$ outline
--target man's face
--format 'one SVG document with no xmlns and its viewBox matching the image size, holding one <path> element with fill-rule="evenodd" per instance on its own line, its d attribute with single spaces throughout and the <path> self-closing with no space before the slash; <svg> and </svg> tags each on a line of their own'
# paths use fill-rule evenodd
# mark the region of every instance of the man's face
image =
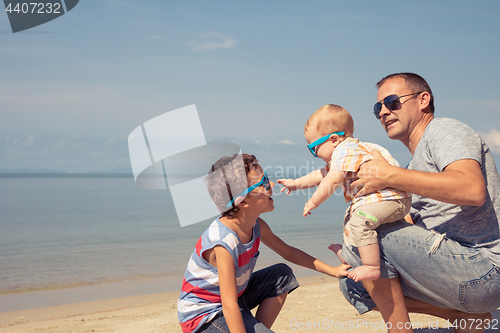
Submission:
<svg viewBox="0 0 500 333">
<path fill-rule="evenodd" d="M 422 112 L 420 110 L 420 104 L 417 95 L 414 96 L 402 97 L 400 100 L 402 104 L 400 110 L 389 111 L 384 104 L 379 114 L 381 115 L 380 122 L 388 134 L 391 139 L 403 141 L 401 142 L 408 143 L 410 135 L 422 116 Z M 400 77 L 396 77 L 386 81 L 379 89 L 377 95 L 377 102 L 383 102 L 384 98 L 390 95 L 402 96 L 414 93 L 407 85 L 405 79 Z"/>
</svg>

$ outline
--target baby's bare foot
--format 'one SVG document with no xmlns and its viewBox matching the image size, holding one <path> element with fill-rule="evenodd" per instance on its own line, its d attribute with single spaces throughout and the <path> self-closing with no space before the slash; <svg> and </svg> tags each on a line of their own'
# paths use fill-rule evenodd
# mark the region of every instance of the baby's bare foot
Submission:
<svg viewBox="0 0 500 333">
<path fill-rule="evenodd" d="M 375 280 L 379 278 L 381 273 L 380 272 L 380 268 L 375 266 L 371 266 L 361 265 L 363 266 L 359 266 L 349 273 L 348 278 L 352 279 L 356 282 L 364 280 Z"/>
</svg>

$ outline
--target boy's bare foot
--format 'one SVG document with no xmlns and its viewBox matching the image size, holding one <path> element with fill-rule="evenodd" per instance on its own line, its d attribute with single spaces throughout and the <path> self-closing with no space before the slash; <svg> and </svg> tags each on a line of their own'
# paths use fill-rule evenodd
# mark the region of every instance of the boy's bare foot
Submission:
<svg viewBox="0 0 500 333">
<path fill-rule="evenodd" d="M 342 245 L 340 244 L 332 244 L 327 248 L 329 249 L 335 253 L 338 257 L 340 261 L 344 264 L 348 264 L 340 257 L 342 250 Z"/>
<path fill-rule="evenodd" d="M 349 273 L 348 278 L 352 279 L 356 282 L 368 279 L 369 280 L 375 280 L 379 278 L 381 273 L 380 272 L 380 268 L 375 266 L 371 266 L 363 265 L 357 267 L 352 271 Z"/>
</svg>

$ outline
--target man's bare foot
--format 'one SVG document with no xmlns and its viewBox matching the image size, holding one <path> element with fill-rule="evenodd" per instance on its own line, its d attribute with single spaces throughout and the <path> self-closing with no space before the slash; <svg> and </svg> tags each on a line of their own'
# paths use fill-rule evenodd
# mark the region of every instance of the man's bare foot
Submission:
<svg viewBox="0 0 500 333">
<path fill-rule="evenodd" d="M 327 248 L 329 249 L 335 253 L 338 256 L 339 260 L 344 264 L 348 264 L 341 258 L 342 246 L 341 244 L 332 244 Z"/>
<path fill-rule="evenodd" d="M 492 313 L 468 313 L 459 311 L 454 309 L 437 307 L 412 298 L 407 297 L 405 300 L 408 312 L 428 314 L 441 319 L 432 321 L 437 325 L 433 325 L 429 328 L 437 328 L 437 326 L 445 328 L 452 328 L 454 332 L 463 333 L 465 332 L 478 333 L 489 329 L 492 333 L 494 328 L 498 329 L 499 322 L 496 318 L 492 320 Z M 378 281 L 385 281 L 385 279 L 381 279 Z"/>
<path fill-rule="evenodd" d="M 375 280 L 379 278 L 381 273 L 380 272 L 380 268 L 376 266 L 371 266 L 364 265 L 356 267 L 353 271 L 351 271 L 347 277 L 352 279 L 356 282 L 364 280 Z"/>
<path fill-rule="evenodd" d="M 497 323 L 492 322 L 492 317 L 491 313 L 469 313 L 461 312 L 457 311 L 457 316 L 451 320 L 451 319 L 445 324 L 449 328 L 453 328 L 453 333 L 478 333 L 491 328 Z"/>
</svg>

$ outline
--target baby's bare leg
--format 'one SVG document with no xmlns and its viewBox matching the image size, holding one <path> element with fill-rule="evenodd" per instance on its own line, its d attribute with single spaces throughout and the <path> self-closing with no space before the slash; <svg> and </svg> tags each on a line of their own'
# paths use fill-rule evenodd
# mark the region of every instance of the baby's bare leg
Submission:
<svg viewBox="0 0 500 333">
<path fill-rule="evenodd" d="M 364 280 L 377 280 L 380 276 L 380 254 L 379 247 L 378 243 L 362 246 L 358 248 L 361 259 L 363 265 L 358 267 L 351 271 L 348 277 L 356 281 L 356 282 Z"/>
</svg>

